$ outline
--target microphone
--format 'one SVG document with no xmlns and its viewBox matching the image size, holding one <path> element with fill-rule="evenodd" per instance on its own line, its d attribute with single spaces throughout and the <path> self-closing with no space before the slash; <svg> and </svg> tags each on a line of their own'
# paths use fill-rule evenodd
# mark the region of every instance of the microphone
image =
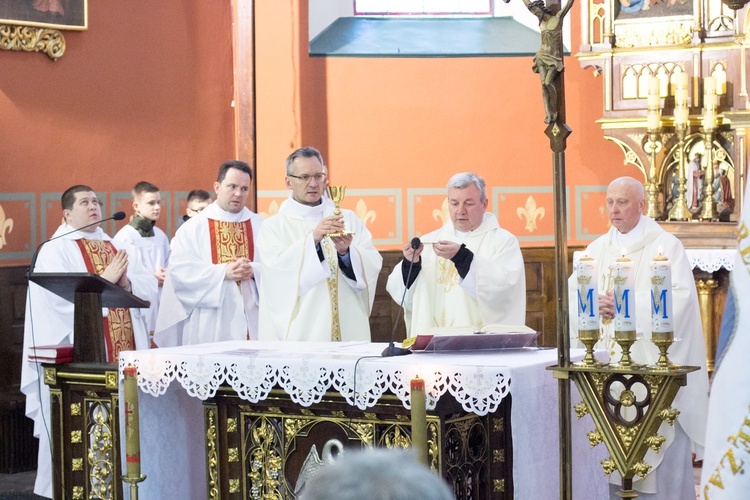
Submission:
<svg viewBox="0 0 750 500">
<path fill-rule="evenodd" d="M 44 241 L 37 247 L 32 257 L 31 264 L 28 270 L 27 277 L 33 272 L 38 255 L 43 245 L 53 240 L 66 236 L 70 234 L 104 222 L 110 220 L 120 221 L 124 219 L 126 215 L 124 211 L 118 211 L 109 217 L 67 232 Z"/>
<path fill-rule="evenodd" d="M 404 290 L 397 315 L 393 327 L 389 344 L 382 353 L 381 356 L 386 357 L 406 355 L 411 354 L 412 351 L 404 348 L 396 347 L 394 337 L 402 311 L 404 306 L 405 296 L 408 290 L 407 286 L 413 267 L 415 254 L 414 252 L 412 258 L 410 261 Z M 411 248 L 415 251 L 421 246 L 421 242 L 418 237 L 414 237 L 410 242 Z"/>
</svg>

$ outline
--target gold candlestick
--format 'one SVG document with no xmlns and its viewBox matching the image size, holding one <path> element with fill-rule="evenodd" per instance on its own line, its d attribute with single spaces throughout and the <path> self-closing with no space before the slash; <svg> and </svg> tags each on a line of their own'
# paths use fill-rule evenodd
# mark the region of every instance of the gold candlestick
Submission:
<svg viewBox="0 0 750 500">
<path fill-rule="evenodd" d="M 656 165 L 656 155 L 661 151 L 662 147 L 659 129 L 654 130 L 648 130 L 648 139 L 644 145 L 644 150 L 649 154 L 650 162 L 646 187 L 646 191 L 648 195 L 647 206 L 647 211 L 646 215 L 654 219 L 658 218 L 661 213 L 659 207 L 658 194 L 660 190 L 660 184 L 657 180 Z"/>
<path fill-rule="evenodd" d="M 669 212 L 668 220 L 690 220 L 691 216 L 687 203 L 685 195 L 687 191 L 686 178 L 685 146 L 686 124 L 679 122 L 676 126 L 676 133 L 678 140 L 679 159 L 678 160 L 678 179 L 677 198 L 673 200 L 673 204 Z"/>
<path fill-rule="evenodd" d="M 598 366 L 601 364 L 595 358 L 593 353 L 594 347 L 599 340 L 600 334 L 599 328 L 595 330 L 579 330 L 579 339 L 586 349 L 585 355 L 582 361 L 575 364 L 578 366 Z"/>
<path fill-rule="evenodd" d="M 674 341 L 674 332 L 652 332 L 652 341 L 658 348 L 660 352 L 659 358 L 655 366 L 660 369 L 671 369 L 676 367 L 679 365 L 675 365 L 668 359 L 667 351 Z"/>
<path fill-rule="evenodd" d="M 327 189 L 328 189 L 328 193 L 335 206 L 334 211 L 334 215 L 339 216 L 341 215 L 340 203 L 342 202 L 345 196 L 346 186 L 333 186 L 329 185 Z M 354 233 L 344 230 L 339 232 L 327 235 L 330 237 L 349 236 L 354 235 Z"/>
</svg>

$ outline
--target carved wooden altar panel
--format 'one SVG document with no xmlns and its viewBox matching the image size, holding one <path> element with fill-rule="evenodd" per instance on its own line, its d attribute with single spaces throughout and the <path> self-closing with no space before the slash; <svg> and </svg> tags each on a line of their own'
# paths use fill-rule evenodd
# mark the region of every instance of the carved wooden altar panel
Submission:
<svg viewBox="0 0 750 500">
<path fill-rule="evenodd" d="M 384 395 L 375 407 L 362 411 L 351 406 L 337 393 L 329 393 L 321 403 L 305 408 L 293 403 L 283 391 L 276 390 L 265 400 L 253 405 L 241 399 L 233 391 L 226 389 L 204 403 L 208 498 L 274 498 L 295 499 L 300 492 L 299 483 L 303 465 L 314 445 L 316 453 L 326 455 L 328 442 L 334 438 L 343 444 L 344 450 L 373 447 L 407 449 L 411 443 L 410 415 L 399 399 L 391 395 Z M 435 411 L 428 411 L 428 447 L 431 468 L 445 478 L 453 488 L 456 498 L 496 499 L 513 498 L 512 447 L 510 428 L 511 396 L 506 396 L 495 414 L 479 416 L 465 412 L 453 399 L 446 395 L 439 401 Z"/>
<path fill-rule="evenodd" d="M 50 428 L 52 447 L 53 493 L 55 498 L 80 499 L 96 498 L 117 500 L 124 498 L 121 477 L 121 460 L 119 450 L 118 380 L 117 365 L 69 364 L 45 365 L 44 382 L 50 386 L 50 409 L 51 417 Z"/>
</svg>

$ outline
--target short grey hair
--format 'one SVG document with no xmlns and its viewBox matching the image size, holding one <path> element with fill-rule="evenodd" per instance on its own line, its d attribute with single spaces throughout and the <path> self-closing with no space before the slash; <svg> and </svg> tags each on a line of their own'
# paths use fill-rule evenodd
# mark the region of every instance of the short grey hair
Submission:
<svg viewBox="0 0 750 500">
<path fill-rule="evenodd" d="M 323 160 L 321 153 L 315 148 L 310 146 L 306 146 L 298 149 L 293 152 L 287 157 L 286 162 L 286 175 L 293 175 L 294 171 L 294 162 L 297 158 L 301 157 L 310 158 L 314 157 L 318 159 L 323 167 L 327 172 L 327 168 Z"/>
<path fill-rule="evenodd" d="M 451 500 L 455 498 L 444 480 L 417 461 L 413 454 L 404 451 L 381 449 L 358 451 L 347 449 L 343 455 L 319 470 L 305 485 L 299 500 L 359 500 L 363 499 L 382 500 Z"/>
<path fill-rule="evenodd" d="M 446 187 L 450 189 L 451 188 L 464 189 L 473 183 L 478 189 L 480 193 L 480 202 L 484 202 L 487 198 L 486 193 L 485 182 L 483 178 L 473 173 L 466 172 L 453 175 L 450 179 Z"/>
</svg>

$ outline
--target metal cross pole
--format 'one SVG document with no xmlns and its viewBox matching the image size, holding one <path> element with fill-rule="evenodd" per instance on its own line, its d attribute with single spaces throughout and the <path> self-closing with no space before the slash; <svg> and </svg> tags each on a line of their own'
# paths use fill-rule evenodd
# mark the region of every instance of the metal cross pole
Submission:
<svg viewBox="0 0 750 500">
<path fill-rule="evenodd" d="M 567 279 L 568 275 L 567 226 L 565 162 L 566 139 L 572 132 L 565 122 L 564 73 L 562 32 L 564 18 L 575 0 L 568 0 L 564 6 L 556 0 L 550 0 L 549 7 L 541 0 L 523 0 L 530 12 L 538 18 L 541 32 L 541 45 L 534 58 L 534 72 L 540 75 L 542 86 L 542 93 L 546 116 L 544 122 L 548 124 L 545 133 L 549 138 L 552 152 L 554 212 L 555 216 L 555 272 L 556 294 L 556 329 L 559 367 L 567 368 L 570 364 L 570 352 Z M 555 372 L 558 378 L 560 481 L 559 499 L 572 500 L 572 467 L 570 378 Z"/>
</svg>

